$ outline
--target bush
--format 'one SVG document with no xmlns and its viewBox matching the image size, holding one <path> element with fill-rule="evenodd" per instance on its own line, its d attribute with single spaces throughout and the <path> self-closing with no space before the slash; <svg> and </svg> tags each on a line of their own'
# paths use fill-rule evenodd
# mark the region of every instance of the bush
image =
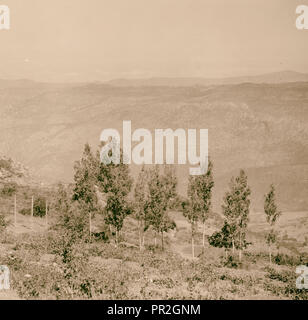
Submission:
<svg viewBox="0 0 308 320">
<path fill-rule="evenodd" d="M 109 236 L 108 232 L 104 231 L 100 232 L 91 232 L 91 235 L 95 241 L 103 241 L 107 242 L 109 240 Z"/>
<path fill-rule="evenodd" d="M 35 199 L 33 205 L 33 216 L 38 217 L 44 217 L 46 214 L 46 199 L 43 197 L 39 197 Z M 31 215 L 31 208 L 24 208 L 20 210 L 19 213 L 23 215 Z"/>
<path fill-rule="evenodd" d="M 30 215 L 31 213 L 31 209 L 25 208 L 22 209 L 18 212 L 23 215 Z"/>
<path fill-rule="evenodd" d="M 39 197 L 34 200 L 33 213 L 33 215 L 37 217 L 44 217 L 46 214 L 46 199 L 43 197 Z"/>
<path fill-rule="evenodd" d="M 282 271 L 278 272 L 272 268 L 268 268 L 266 269 L 268 272 L 268 278 L 274 280 L 280 281 L 286 283 L 290 282 L 294 277 L 294 273 L 292 273 L 288 271 Z"/>
<path fill-rule="evenodd" d="M 226 258 L 223 258 L 223 264 L 225 267 L 234 268 L 238 268 L 240 264 L 238 260 L 236 260 L 238 259 L 230 255 Z"/>
<path fill-rule="evenodd" d="M 4 214 L 1 214 L 0 212 L 0 231 L 2 231 L 7 227 L 9 223 L 5 218 Z"/>
<path fill-rule="evenodd" d="M 274 262 L 278 265 L 283 265 L 296 266 L 300 264 L 300 262 L 298 258 L 293 256 L 290 256 L 286 254 L 277 254 L 274 258 Z"/>
<path fill-rule="evenodd" d="M 16 191 L 16 186 L 17 188 L 16 184 L 12 183 L 8 183 L 10 184 L 5 184 L 2 189 L 1 192 L 2 195 L 5 196 L 9 196 L 9 197 L 13 195 Z"/>
</svg>

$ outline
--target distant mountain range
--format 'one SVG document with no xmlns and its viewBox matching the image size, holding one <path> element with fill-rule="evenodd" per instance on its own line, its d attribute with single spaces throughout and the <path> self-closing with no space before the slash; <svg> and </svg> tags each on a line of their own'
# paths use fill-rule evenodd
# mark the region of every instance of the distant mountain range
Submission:
<svg viewBox="0 0 308 320">
<path fill-rule="evenodd" d="M 26 79 L 8 80 L 0 79 L 0 88 L 35 88 L 39 87 L 42 89 L 53 89 L 76 86 L 83 85 L 81 86 L 92 85 L 101 85 L 121 87 L 142 87 L 146 86 L 165 87 L 184 87 L 201 86 L 222 85 L 239 84 L 243 83 L 266 84 L 293 83 L 291 82 L 308 82 L 308 74 L 292 71 L 283 71 L 279 72 L 276 72 L 253 76 L 228 77 L 224 78 L 187 77 L 181 78 L 176 77 L 172 78 L 164 77 L 144 78 L 136 79 L 115 79 L 108 81 L 98 81 L 91 83 L 54 83 L 38 82 Z"/>
<path fill-rule="evenodd" d="M 142 86 L 170 86 L 174 87 L 191 86 L 198 86 L 221 85 L 231 84 L 248 83 L 271 83 L 278 84 L 276 83 L 299 82 L 308 82 L 308 74 L 291 71 L 284 71 L 282 72 L 278 72 L 254 76 L 231 77 L 227 78 L 161 78 L 139 79 L 116 79 L 108 82 L 108 84 L 115 86 L 128 86 L 126 87 L 135 86 L 137 87 Z"/>
<path fill-rule="evenodd" d="M 262 209 L 263 196 L 272 182 L 276 184 L 281 210 L 307 210 L 308 204 L 308 76 L 291 72 L 282 73 L 253 77 L 226 79 L 224 84 L 178 86 L 174 85 L 162 86 L 163 81 L 158 86 L 133 85 L 135 80 L 126 80 L 129 86 L 118 86 L 113 83 L 63 84 L 38 83 L 26 80 L 10 81 L 0 81 L 0 154 L 12 158 L 28 167 L 38 175 L 43 182 L 50 184 L 60 181 L 72 182 L 74 161 L 79 160 L 86 142 L 97 148 L 101 131 L 106 128 L 116 128 L 121 132 L 122 120 L 132 120 L 133 129 L 146 128 L 152 131 L 156 128 L 209 128 L 209 151 L 214 163 L 215 188 L 213 201 L 216 209 L 220 210 L 221 199 L 227 188 L 231 176 L 238 174 L 240 167 L 247 170 L 250 184 L 253 188 L 253 208 Z M 179 190 L 184 195 L 188 177 L 188 166 L 178 166 Z M 134 175 L 139 171 L 139 166 L 131 166 Z M 240 80 L 246 83 L 235 83 Z"/>
</svg>

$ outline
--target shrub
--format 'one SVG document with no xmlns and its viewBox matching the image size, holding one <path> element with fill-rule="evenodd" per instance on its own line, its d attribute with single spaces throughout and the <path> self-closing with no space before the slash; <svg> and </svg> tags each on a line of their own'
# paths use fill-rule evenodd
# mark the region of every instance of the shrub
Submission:
<svg viewBox="0 0 308 320">
<path fill-rule="evenodd" d="M 33 205 L 33 216 L 38 217 L 44 217 L 46 214 L 46 199 L 43 197 L 39 197 L 35 199 Z M 21 215 L 30 215 L 31 213 L 31 208 L 24 208 L 19 211 Z"/>
<path fill-rule="evenodd" d="M 33 215 L 37 217 L 44 217 L 46 214 L 46 199 L 43 197 L 39 197 L 34 200 L 33 211 Z"/>
<path fill-rule="evenodd" d="M 0 212 L 0 231 L 2 231 L 7 227 L 9 223 L 5 218 L 4 214 L 1 214 Z"/>
<path fill-rule="evenodd" d="M 268 278 L 286 283 L 290 282 L 294 277 L 294 273 L 292 273 L 288 271 L 282 271 L 278 272 L 272 268 L 267 268 L 268 273 Z"/>
<path fill-rule="evenodd" d="M 226 258 L 223 258 L 223 264 L 225 267 L 234 268 L 238 268 L 239 264 L 240 264 L 235 257 L 234 257 L 230 255 Z"/>
<path fill-rule="evenodd" d="M 286 255 L 288 254 L 277 254 L 274 258 L 274 262 L 278 265 L 283 265 L 296 266 L 300 264 L 299 259 L 297 257 Z"/>
<path fill-rule="evenodd" d="M 30 215 L 31 213 L 31 209 L 27 208 L 24 208 L 20 210 L 19 213 L 23 215 Z"/>
<path fill-rule="evenodd" d="M 16 191 L 16 186 L 17 188 L 16 184 L 12 183 L 9 183 L 4 185 L 1 191 L 1 194 L 4 196 L 9 196 L 9 197 L 13 195 Z"/>
<path fill-rule="evenodd" d="M 105 242 L 109 240 L 109 236 L 108 232 L 104 231 L 100 232 L 91 232 L 91 235 L 94 240 L 99 241 L 105 241 Z"/>
</svg>

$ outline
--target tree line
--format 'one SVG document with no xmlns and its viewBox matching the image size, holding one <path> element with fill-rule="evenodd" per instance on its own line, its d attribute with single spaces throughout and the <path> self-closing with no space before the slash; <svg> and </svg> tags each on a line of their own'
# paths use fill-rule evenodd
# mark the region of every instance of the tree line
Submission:
<svg viewBox="0 0 308 320">
<path fill-rule="evenodd" d="M 138 234 L 140 251 L 145 249 L 145 234 L 149 228 L 153 229 L 155 246 L 160 236 L 162 250 L 164 246 L 164 234 L 170 230 L 176 228 L 175 222 L 168 215 L 169 210 L 179 206 L 191 226 L 191 238 L 192 256 L 195 257 L 195 237 L 200 223 L 202 227 L 202 247 L 204 253 L 206 245 L 206 223 L 212 210 L 212 197 L 214 185 L 213 170 L 213 162 L 209 160 L 207 173 L 197 176 L 190 176 L 187 191 L 186 199 L 181 199 L 177 193 L 177 177 L 174 168 L 170 165 L 142 167 L 134 185 L 128 165 L 123 163 L 123 155 L 122 151 L 120 164 L 105 164 L 100 161 L 99 151 L 93 153 L 90 146 L 86 143 L 81 160 L 76 162 L 75 167 L 74 184 L 71 199 L 74 204 L 83 214 L 83 219 L 88 221 L 88 234 L 91 238 L 91 225 L 93 216 L 98 213 L 103 215 L 105 224 L 109 230 L 110 234 L 114 235 L 115 245 L 119 245 L 120 234 L 126 217 L 131 214 L 138 222 Z M 208 238 L 209 244 L 216 247 L 224 248 L 227 255 L 230 250 L 234 254 L 237 249 L 240 262 L 243 250 L 249 245 L 246 239 L 251 199 L 251 190 L 248 184 L 248 179 L 244 170 L 240 170 L 239 176 L 232 178 L 229 184 L 229 189 L 225 194 L 221 208 L 224 218 L 224 223 L 220 231 L 216 232 Z M 266 241 L 269 251 L 269 258 L 271 263 L 272 247 L 277 239 L 275 225 L 281 213 L 277 208 L 275 190 L 272 184 L 269 191 L 264 197 L 264 211 L 270 230 L 266 236 Z M 72 213 L 70 202 L 63 189 L 58 191 L 58 210 Z"/>
</svg>

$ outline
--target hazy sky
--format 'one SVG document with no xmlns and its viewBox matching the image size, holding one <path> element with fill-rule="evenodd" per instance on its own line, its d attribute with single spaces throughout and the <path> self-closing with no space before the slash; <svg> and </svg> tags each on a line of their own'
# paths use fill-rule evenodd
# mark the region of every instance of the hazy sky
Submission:
<svg viewBox="0 0 308 320">
<path fill-rule="evenodd" d="M 115 78 L 170 77 L 217 77 L 259 74 L 272 71 L 289 70 L 308 72 L 308 30 L 297 30 L 295 26 L 296 15 L 295 10 L 297 5 L 308 4 L 308 0 L 123 0 L 0 0 L 0 4 L 7 4 L 11 10 L 11 31 L 0 30 L 0 78 L 25 78 L 48 81 L 86 81 L 107 80 Z"/>
</svg>

